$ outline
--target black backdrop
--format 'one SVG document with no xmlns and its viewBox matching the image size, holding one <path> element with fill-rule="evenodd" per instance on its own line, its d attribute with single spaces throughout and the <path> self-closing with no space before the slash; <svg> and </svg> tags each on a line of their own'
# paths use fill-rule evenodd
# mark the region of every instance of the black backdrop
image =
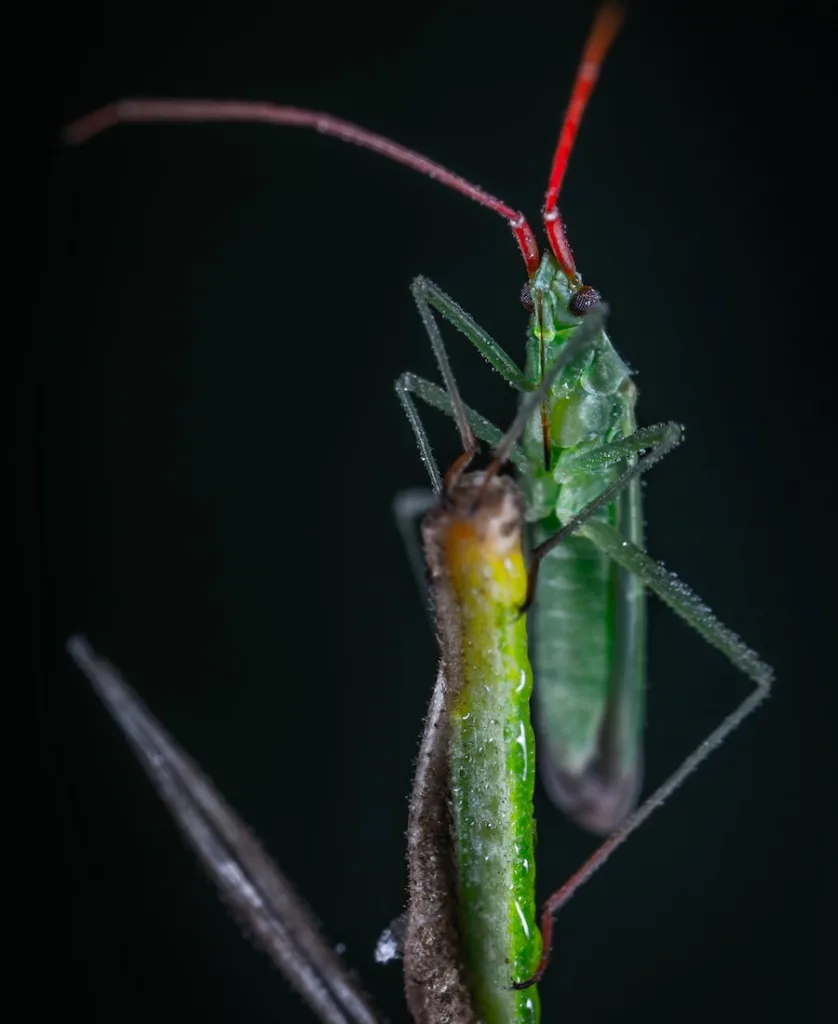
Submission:
<svg viewBox="0 0 838 1024">
<path fill-rule="evenodd" d="M 550 154 L 593 4 L 493 13 L 434 3 L 379 12 L 184 4 L 119 11 L 48 8 L 23 28 L 17 166 L 37 200 L 8 199 L 10 220 L 25 215 L 25 299 L 34 287 L 34 342 L 17 382 L 21 479 L 16 553 L 23 553 L 35 657 L 33 686 L 8 682 L 7 745 L 31 844 L 19 848 L 33 883 L 12 888 L 25 901 L 18 1020 L 36 1020 L 55 999 L 88 1020 L 308 1021 L 307 1011 L 226 916 L 95 697 L 61 651 L 67 633 L 81 629 L 123 672 L 252 825 L 394 1020 L 405 1020 L 397 970 L 371 963 L 377 933 L 403 905 L 405 797 L 437 654 L 389 513 L 393 493 L 425 480 L 391 386 L 401 369 L 437 374 L 407 288 L 414 273 L 428 273 L 520 358 L 526 317 L 516 301 L 524 271 L 503 222 L 401 167 L 308 132 L 251 127 L 123 127 L 75 152 L 54 144 L 60 123 L 123 94 L 263 98 L 331 111 L 420 149 L 537 217 Z M 828 873 L 834 691 L 826 613 L 833 611 L 824 484 L 835 458 L 819 449 L 829 370 L 823 361 L 826 294 L 813 287 L 814 238 L 829 227 L 816 191 L 817 97 L 832 22 L 797 10 L 779 16 L 733 7 L 650 11 L 636 6 L 608 62 L 572 160 L 562 207 L 579 266 L 612 305 L 611 336 L 638 374 L 641 422 L 684 422 L 687 440 L 646 482 L 649 546 L 778 669 L 778 693 L 577 897 L 562 915 L 554 966 L 542 990 L 546 1020 L 826 1019 L 824 936 L 832 927 Z M 648 779 L 657 783 L 747 690 L 742 679 L 663 608 L 651 607 Z M 556 816 L 538 794 L 539 884 L 543 895 L 567 876 L 594 844 Z M 454 367 L 468 401 L 500 424 L 514 413 L 514 395 L 462 340 L 449 332 Z M 457 452 L 451 423 L 431 414 L 432 435 L 443 463 Z"/>
</svg>

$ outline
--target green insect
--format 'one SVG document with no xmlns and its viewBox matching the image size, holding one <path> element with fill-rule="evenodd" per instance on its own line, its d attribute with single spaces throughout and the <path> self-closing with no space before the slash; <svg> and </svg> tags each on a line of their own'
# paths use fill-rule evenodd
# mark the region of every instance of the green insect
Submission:
<svg viewBox="0 0 838 1024">
<path fill-rule="evenodd" d="M 511 457 L 527 499 L 534 564 L 544 561 L 540 590 L 530 616 L 540 736 L 540 772 L 552 799 L 580 825 L 603 835 L 613 830 L 635 806 L 641 785 L 645 673 L 645 587 L 654 592 L 755 682 L 763 697 L 769 690 L 773 672 L 707 609 L 684 584 L 643 553 L 641 494 L 635 480 L 616 501 L 565 544 L 562 526 L 646 449 L 658 459 L 678 443 L 682 431 L 673 423 L 637 429 L 634 412 L 636 392 L 629 371 L 605 334 L 596 352 L 579 361 L 574 382 L 559 381 Z M 506 218 L 522 253 L 528 276 L 521 298 L 531 314 L 524 370 L 453 300 L 427 278 L 418 277 L 412 287 L 426 331 L 435 332 L 434 309 L 468 339 L 512 387 L 523 395 L 532 391 L 599 295 L 581 281 L 556 204 L 579 125 L 602 63 L 622 20 L 622 8 L 607 3 L 599 12 L 585 48 L 554 157 L 542 216 L 550 249 L 540 256 L 534 235 L 523 214 L 426 157 L 329 114 L 254 102 L 156 99 L 125 100 L 96 110 L 67 127 L 64 139 L 74 145 L 122 122 L 252 122 L 311 128 L 378 153 L 435 179 Z M 437 386 L 407 373 L 396 384 L 400 395 L 409 392 L 450 415 L 450 397 Z M 496 445 L 502 431 L 467 409 L 473 429 L 479 438 Z M 397 515 L 416 517 L 417 504 L 397 504 Z"/>
<path fill-rule="evenodd" d="M 415 1024 L 539 1024 L 539 997 L 530 984 L 545 961 L 536 920 L 533 803 L 535 764 L 530 709 L 532 681 L 523 608 L 530 583 L 522 547 L 524 498 L 512 478 L 499 473 L 550 387 L 598 341 L 604 313 L 595 312 L 569 342 L 536 389 L 529 394 L 485 471 L 467 471 L 477 449 L 440 337 L 432 340 L 463 442 L 463 452 L 442 479 L 436 468 L 427 438 L 409 394 L 401 396 L 438 493 L 422 524 L 442 657 L 418 756 L 408 824 L 409 899 L 403 951 L 406 995 Z M 211 782 L 143 704 L 113 666 L 95 653 L 83 637 L 70 639 L 67 650 L 96 689 L 223 898 L 319 1017 L 334 1024 L 376 1024 L 381 1017 L 326 941 L 308 909 Z M 573 519 L 576 530 L 627 482 L 623 477 Z M 640 462 L 626 472 L 630 477 L 643 470 Z M 511 984 L 510 973 L 526 983 Z"/>
<path fill-rule="evenodd" d="M 524 609 L 529 583 L 522 546 L 524 498 L 511 477 L 497 475 L 552 385 L 595 345 L 602 328 L 602 313 L 592 314 L 523 403 L 485 472 L 466 472 L 478 449 L 439 333 L 432 330 L 431 339 L 464 450 L 442 479 L 436 466 L 426 434 L 408 390 L 399 393 L 434 485 L 435 498 L 421 524 L 441 655 L 438 677 L 420 748 L 408 827 L 409 898 L 404 945 L 406 995 L 417 1024 L 451 1021 L 491 1024 L 537 1024 L 540 1001 L 529 983 L 545 961 L 535 915 L 535 865 L 533 807 L 535 760 L 529 705 L 532 687 Z M 573 519 L 576 530 L 609 498 L 601 495 Z M 640 463 L 626 471 L 632 476 L 643 469 Z"/>
<path fill-rule="evenodd" d="M 723 625 L 687 587 L 643 551 L 641 496 L 636 477 L 679 443 L 681 430 L 673 423 L 637 429 L 634 411 L 636 392 L 628 370 L 602 330 L 595 345 L 578 352 L 550 386 L 510 457 L 526 500 L 531 557 L 524 607 L 528 607 L 538 715 L 540 773 L 554 801 L 582 826 L 610 836 L 581 870 L 547 902 L 542 925 L 545 953 L 533 977 L 509 979 L 522 986 L 537 980 L 545 967 L 553 915 L 563 902 L 741 720 L 765 699 L 773 671 Z M 508 222 L 526 263 L 527 281 L 520 297 L 531 315 L 523 370 L 455 301 L 424 277 L 412 285 L 421 317 L 435 348 L 442 343 L 434 311 L 461 332 L 524 399 L 543 383 L 548 370 L 566 351 L 600 297 L 578 274 L 556 204 L 583 112 L 622 16 L 619 8 L 607 4 L 599 13 L 585 50 L 554 157 L 543 213 L 549 248 L 540 255 L 534 234 L 521 213 L 422 155 L 333 116 L 297 108 L 245 102 L 152 99 L 126 100 L 95 111 L 68 127 L 65 139 L 77 144 L 120 122 L 244 121 L 310 128 L 373 151 L 431 177 L 502 216 Z M 645 673 L 645 591 L 648 587 L 758 685 L 638 810 L 633 810 L 641 787 Z M 395 385 L 403 403 L 414 396 L 452 416 L 456 407 L 451 390 L 405 373 Z M 494 446 L 501 441 L 502 431 L 465 406 L 462 413 L 478 437 Z"/>
<path fill-rule="evenodd" d="M 641 786 L 645 677 L 645 587 L 652 590 L 758 685 L 724 731 L 728 731 L 768 693 L 773 673 L 684 584 L 644 553 L 641 492 L 634 475 L 616 501 L 602 510 L 571 537 L 563 528 L 646 450 L 650 466 L 680 442 L 682 428 L 672 423 L 637 429 L 635 415 L 636 390 L 628 370 L 605 333 L 598 346 L 558 380 L 512 458 L 527 499 L 532 549 L 531 580 L 539 567 L 538 595 L 530 587 L 532 652 L 540 730 L 539 765 L 542 780 L 553 801 L 582 826 L 598 834 L 611 834 L 635 807 Z M 427 278 L 417 278 L 412 288 L 426 331 L 435 336 L 434 310 L 460 331 L 513 388 L 523 394 L 533 391 L 600 295 L 581 281 L 555 204 L 581 118 L 600 66 L 623 16 L 618 8 L 607 4 L 599 13 L 585 49 L 554 158 L 543 213 L 550 248 L 541 257 L 524 217 L 475 191 L 467 194 L 507 217 L 521 249 L 529 276 L 521 297 L 531 314 L 524 370 L 457 303 Z M 443 412 L 454 414 L 447 393 L 408 372 L 395 385 L 400 396 L 410 392 Z M 465 410 L 479 438 L 496 444 L 501 432 L 472 410 Z M 421 506 L 413 491 L 395 507 L 409 537 L 409 521 Z"/>
</svg>

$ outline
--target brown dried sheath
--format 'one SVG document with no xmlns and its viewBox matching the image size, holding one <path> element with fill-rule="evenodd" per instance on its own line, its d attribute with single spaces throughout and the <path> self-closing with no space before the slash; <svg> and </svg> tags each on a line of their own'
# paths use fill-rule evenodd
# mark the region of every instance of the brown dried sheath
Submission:
<svg viewBox="0 0 838 1024">
<path fill-rule="evenodd" d="M 407 928 L 404 944 L 404 978 L 406 999 L 415 1024 L 476 1024 L 478 1019 L 473 1009 L 467 983 L 456 917 L 456 882 L 450 820 L 448 749 L 449 729 L 446 667 L 443 661 L 439 668 L 420 747 L 410 805 L 408 835 L 409 898 Z"/>
</svg>

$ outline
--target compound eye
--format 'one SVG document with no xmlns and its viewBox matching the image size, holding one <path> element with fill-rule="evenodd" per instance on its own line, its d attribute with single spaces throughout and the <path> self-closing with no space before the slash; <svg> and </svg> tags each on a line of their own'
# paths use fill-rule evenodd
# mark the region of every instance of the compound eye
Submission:
<svg viewBox="0 0 838 1024">
<path fill-rule="evenodd" d="M 520 293 L 520 301 L 524 308 L 530 313 L 534 313 L 535 307 L 529 282 L 528 280 L 523 286 Z"/>
<path fill-rule="evenodd" d="M 575 292 L 571 298 L 568 306 L 568 310 L 571 315 L 575 317 L 583 317 L 601 301 L 601 295 L 596 289 L 589 285 L 584 285 Z"/>
</svg>

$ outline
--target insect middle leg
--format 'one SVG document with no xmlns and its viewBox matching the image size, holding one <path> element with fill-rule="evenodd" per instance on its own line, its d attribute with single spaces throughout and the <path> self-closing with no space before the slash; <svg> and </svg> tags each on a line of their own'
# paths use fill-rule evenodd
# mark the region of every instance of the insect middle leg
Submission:
<svg viewBox="0 0 838 1024">
<path fill-rule="evenodd" d="M 559 544 L 565 535 L 576 530 L 591 541 L 625 570 L 634 575 L 702 636 L 709 643 L 721 651 L 735 667 L 744 673 L 757 685 L 769 688 L 774 672 L 726 626 L 717 619 L 703 601 L 683 582 L 639 547 L 608 524 L 592 517 L 594 512 L 618 493 L 636 474 L 631 468 L 558 532 L 533 552 L 533 562 L 539 561 Z M 588 472 L 606 468 L 624 458 L 647 448 L 651 449 L 641 462 L 646 461 L 649 467 L 681 441 L 681 428 L 673 422 L 639 429 L 627 437 L 567 459 L 562 465 L 562 471 L 579 471 Z"/>
</svg>

